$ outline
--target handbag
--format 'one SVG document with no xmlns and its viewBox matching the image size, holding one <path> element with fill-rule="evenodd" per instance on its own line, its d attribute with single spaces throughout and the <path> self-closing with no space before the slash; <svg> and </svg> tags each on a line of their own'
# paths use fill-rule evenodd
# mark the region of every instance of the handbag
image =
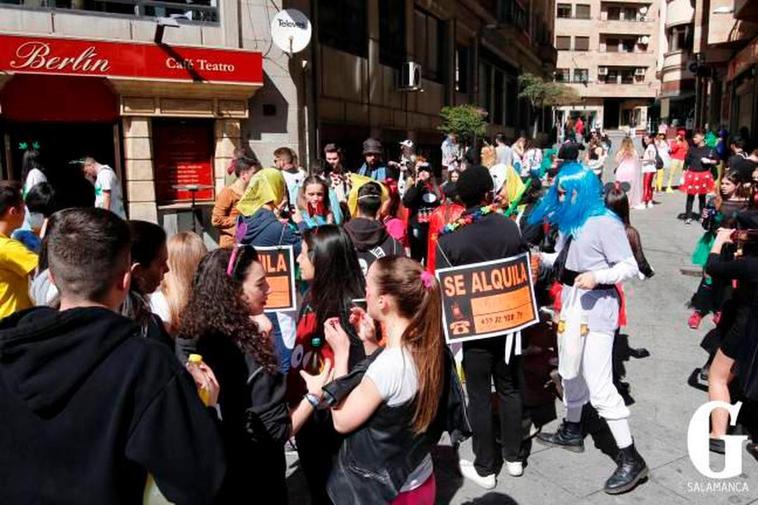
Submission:
<svg viewBox="0 0 758 505">
<path fill-rule="evenodd" d="M 558 372 L 564 380 L 569 380 L 578 376 L 581 365 L 585 339 L 589 331 L 587 315 L 582 307 L 578 288 L 572 287 L 567 302 L 562 306 L 557 330 L 558 354 Z"/>
</svg>

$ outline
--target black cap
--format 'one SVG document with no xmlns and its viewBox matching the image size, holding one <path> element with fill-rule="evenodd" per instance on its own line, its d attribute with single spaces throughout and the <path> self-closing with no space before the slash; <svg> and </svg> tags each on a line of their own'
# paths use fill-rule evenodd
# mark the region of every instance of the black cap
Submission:
<svg viewBox="0 0 758 505">
<path fill-rule="evenodd" d="M 473 165 L 462 171 L 456 184 L 458 196 L 462 203 L 467 207 L 471 207 L 480 204 L 485 198 L 488 193 L 493 190 L 494 185 L 488 169 L 480 165 Z"/>
</svg>

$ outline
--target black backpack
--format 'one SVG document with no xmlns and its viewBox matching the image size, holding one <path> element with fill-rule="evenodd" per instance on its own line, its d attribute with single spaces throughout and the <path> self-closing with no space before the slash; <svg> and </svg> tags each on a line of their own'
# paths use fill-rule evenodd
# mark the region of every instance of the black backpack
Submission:
<svg viewBox="0 0 758 505">
<path fill-rule="evenodd" d="M 657 170 L 659 170 L 664 168 L 664 163 L 660 155 L 659 154 L 657 147 L 654 143 L 653 146 L 655 150 L 655 166 Z"/>
</svg>

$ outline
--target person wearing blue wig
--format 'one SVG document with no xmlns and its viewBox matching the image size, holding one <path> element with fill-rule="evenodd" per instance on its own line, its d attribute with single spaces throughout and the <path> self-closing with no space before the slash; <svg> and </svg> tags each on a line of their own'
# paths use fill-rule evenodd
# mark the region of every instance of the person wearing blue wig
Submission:
<svg viewBox="0 0 758 505">
<path fill-rule="evenodd" d="M 617 467 L 604 486 L 605 493 L 617 494 L 629 491 L 648 475 L 647 465 L 635 448 L 628 423 L 629 411 L 612 381 L 612 354 L 614 334 L 618 326 L 620 298 L 615 285 L 638 275 L 638 268 L 621 219 L 605 207 L 599 178 L 590 170 L 575 162 L 564 163 L 552 187 L 531 215 L 529 221 L 533 224 L 547 221 L 560 231 L 554 254 L 541 253 L 542 265 L 556 268 L 562 287 L 561 322 L 580 320 L 583 346 L 576 376 L 562 381 L 566 416 L 556 433 L 540 433 L 537 440 L 546 445 L 564 448 L 573 452 L 584 452 L 584 442 L 581 421 L 583 407 L 588 401 L 607 422 L 619 449 L 616 459 Z"/>
</svg>

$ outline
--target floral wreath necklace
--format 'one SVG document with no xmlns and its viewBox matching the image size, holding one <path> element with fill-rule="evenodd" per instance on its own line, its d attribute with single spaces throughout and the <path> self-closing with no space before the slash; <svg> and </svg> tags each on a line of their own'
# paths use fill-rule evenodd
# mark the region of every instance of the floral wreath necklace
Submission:
<svg viewBox="0 0 758 505">
<path fill-rule="evenodd" d="M 497 204 L 491 204 L 489 205 L 483 206 L 473 212 L 462 215 L 457 219 L 443 227 L 439 234 L 442 235 L 451 233 L 461 228 L 469 225 L 478 221 L 485 216 L 494 213 L 503 213 L 502 209 Z"/>
</svg>

